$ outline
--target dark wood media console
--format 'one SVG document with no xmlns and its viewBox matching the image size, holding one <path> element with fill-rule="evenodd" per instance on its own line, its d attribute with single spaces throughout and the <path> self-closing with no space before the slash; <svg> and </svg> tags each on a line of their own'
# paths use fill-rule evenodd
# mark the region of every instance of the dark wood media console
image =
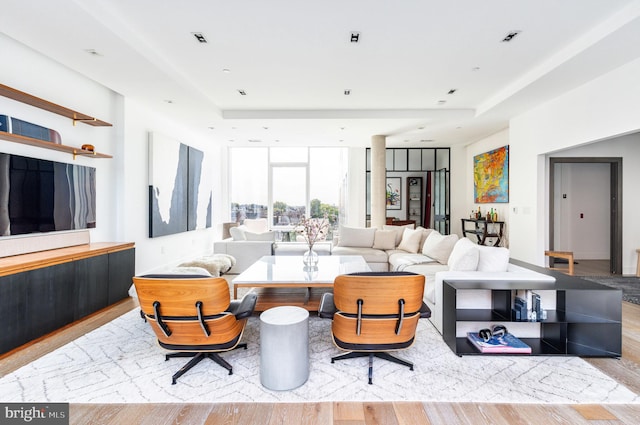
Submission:
<svg viewBox="0 0 640 425">
<path fill-rule="evenodd" d="M 135 273 L 135 249 L 133 243 L 95 243 L 8 257 L 0 259 L 0 321 L 3 325 L 3 331 L 0 335 L 0 354 L 7 352 L 128 297 L 128 291 Z"/>
</svg>

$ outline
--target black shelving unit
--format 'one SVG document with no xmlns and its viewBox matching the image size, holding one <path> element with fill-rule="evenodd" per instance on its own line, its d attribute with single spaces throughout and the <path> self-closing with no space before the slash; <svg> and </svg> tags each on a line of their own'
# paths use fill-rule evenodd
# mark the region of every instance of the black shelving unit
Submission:
<svg viewBox="0 0 640 425">
<path fill-rule="evenodd" d="M 536 322 L 518 322 L 540 327 L 540 334 L 538 338 L 519 338 L 533 349 L 531 355 L 572 355 L 586 357 L 620 357 L 622 345 L 622 291 L 602 285 L 558 273 L 556 282 L 524 281 L 443 281 L 443 337 L 448 346 L 458 355 L 505 355 L 503 354 L 481 354 L 466 338 L 457 336 L 458 323 L 467 322 L 481 322 L 487 325 L 498 322 L 508 326 L 512 321 L 511 310 L 516 290 L 532 290 L 555 291 L 555 309 L 547 309 L 547 319 Z M 459 290 L 471 291 L 476 290 L 491 291 L 491 308 L 481 309 L 457 309 L 457 294 Z"/>
</svg>

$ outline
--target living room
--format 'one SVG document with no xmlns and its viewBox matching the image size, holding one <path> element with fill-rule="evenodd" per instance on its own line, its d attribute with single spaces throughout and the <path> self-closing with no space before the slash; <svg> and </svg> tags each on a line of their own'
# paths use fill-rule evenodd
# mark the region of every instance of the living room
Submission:
<svg viewBox="0 0 640 425">
<path fill-rule="evenodd" d="M 248 139 L 231 142 L 229 137 L 223 136 L 179 108 L 182 102 L 197 106 L 198 115 L 220 116 L 222 112 L 203 96 L 187 99 L 174 81 L 163 89 L 161 81 L 171 78 L 162 73 L 143 75 L 131 73 L 126 77 L 141 86 L 148 84 L 159 93 L 155 99 L 142 98 L 142 90 L 122 94 L 116 83 L 112 88 L 100 83 L 100 65 L 86 65 L 95 73 L 90 77 L 83 75 L 83 70 L 68 68 L 63 51 L 53 58 L 46 55 L 48 34 L 58 33 L 72 39 L 73 24 L 67 32 L 52 27 L 26 34 L 27 11 L 16 6 L 15 15 L 4 13 L 1 18 L 0 50 L 13 60 L 4 62 L 0 73 L 4 84 L 61 105 L 89 113 L 114 125 L 108 129 L 73 124 L 70 120 L 0 96 L 1 113 L 19 117 L 60 131 L 65 144 L 78 147 L 89 142 L 99 151 L 113 155 L 111 159 L 76 158 L 75 163 L 95 167 L 97 174 L 97 226 L 89 231 L 91 242 L 135 242 L 135 274 L 148 273 L 193 257 L 210 253 L 214 242 L 222 239 L 222 223 L 231 220 L 228 193 L 228 149 L 240 145 L 250 146 Z M 510 257 L 540 266 L 546 266 L 545 250 L 549 248 L 549 157 L 622 157 L 625 164 L 622 185 L 622 275 L 635 275 L 640 224 L 634 215 L 640 208 L 634 184 L 640 180 L 640 168 L 633 166 L 640 158 L 640 122 L 636 114 L 640 107 L 640 59 L 636 50 L 640 12 L 639 2 L 621 2 L 607 11 L 613 14 L 604 23 L 592 18 L 593 27 L 582 28 L 579 39 L 565 40 L 560 50 L 545 56 L 546 62 L 532 65 L 528 73 L 475 107 L 475 114 L 507 107 L 513 110 L 507 123 L 479 137 L 466 136 L 462 127 L 451 145 L 451 233 L 461 234 L 460 221 L 478 206 L 474 201 L 473 156 L 504 146 L 509 146 L 509 202 L 505 204 L 485 204 L 483 208 L 496 208 L 507 225 Z M 148 172 L 149 160 L 148 145 L 149 133 L 162 134 L 201 149 L 213 158 L 213 227 L 149 239 Z M 372 131 L 367 136 L 345 146 L 349 152 L 349 210 L 345 224 L 360 227 L 366 224 L 365 153 L 372 137 L 380 133 Z M 2 152 L 69 163 L 73 160 L 69 154 L 3 141 Z M 164 62 L 157 57 L 132 56 L 133 49 L 127 48 L 128 57 L 119 58 L 124 68 L 129 60 L 132 67 L 140 61 Z M 551 69 L 555 72 L 546 77 L 562 87 L 550 97 L 536 97 L 546 85 L 545 75 Z M 86 22 L 77 24 L 75 31 L 90 33 L 91 25 L 100 25 L 100 19 L 85 11 Z M 258 120 L 251 120 L 254 134 L 275 132 L 279 121 L 265 130 Z M 106 59 L 77 49 L 74 55 L 85 55 L 81 61 Z M 406 146 L 402 140 L 389 135 L 389 146 Z M 233 123 L 241 126 L 250 120 L 237 116 Z M 422 136 L 410 146 L 424 147 Z M 500 104 L 513 96 L 520 102 Z M 101 54 L 99 46 L 85 45 L 83 49 L 95 48 Z M 184 87 L 189 83 L 174 75 Z M 295 145 L 296 141 L 280 143 Z"/>
</svg>

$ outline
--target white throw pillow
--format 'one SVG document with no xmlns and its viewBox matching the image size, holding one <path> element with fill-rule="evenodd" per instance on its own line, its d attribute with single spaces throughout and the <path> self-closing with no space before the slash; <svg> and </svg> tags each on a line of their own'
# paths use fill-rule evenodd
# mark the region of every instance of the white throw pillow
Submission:
<svg viewBox="0 0 640 425">
<path fill-rule="evenodd" d="M 422 229 L 412 229 L 406 228 L 403 233 L 403 236 L 400 243 L 397 248 L 406 251 L 410 253 L 418 253 L 420 246 L 420 242 L 422 235 Z"/>
<path fill-rule="evenodd" d="M 465 237 L 458 240 L 455 244 L 447 263 L 450 271 L 476 271 L 479 260 L 479 252 L 478 245 L 473 243 L 472 241 Z"/>
<path fill-rule="evenodd" d="M 399 225 L 401 226 L 393 225 L 385 225 L 383 226 L 383 230 L 392 230 L 394 231 L 396 236 L 395 239 L 395 246 L 399 245 L 402 239 L 404 230 L 408 228 L 409 229 L 414 229 L 415 226 L 412 224 L 409 224 L 405 225 Z"/>
<path fill-rule="evenodd" d="M 479 258 L 477 271 L 492 272 L 503 272 L 507 271 L 509 260 L 509 249 L 502 247 L 493 247 L 478 245 L 479 251 Z"/>
<path fill-rule="evenodd" d="M 233 227 L 229 229 L 229 231 L 233 241 L 241 241 L 246 240 L 245 236 L 245 232 L 243 226 L 239 226 L 237 227 Z"/>
<path fill-rule="evenodd" d="M 392 230 L 377 230 L 375 231 L 373 247 L 375 249 L 388 250 L 393 250 L 396 246 L 395 242 L 396 232 Z"/>
<path fill-rule="evenodd" d="M 425 241 L 422 250 L 423 254 L 437 261 L 442 264 L 447 264 L 449 257 L 458 238 L 456 234 L 447 235 L 445 236 L 434 230 L 429 235 Z"/>
<path fill-rule="evenodd" d="M 247 241 L 275 241 L 275 232 L 269 231 L 261 233 L 256 233 L 248 231 L 243 232 Z"/>
<path fill-rule="evenodd" d="M 345 247 L 363 247 L 372 248 L 374 241 L 376 228 L 357 228 L 344 226 L 340 226 L 339 233 L 339 241 L 338 246 Z"/>
<path fill-rule="evenodd" d="M 428 236 L 434 229 L 428 229 L 421 226 L 419 226 L 415 228 L 417 229 L 421 229 L 422 230 L 422 234 L 420 242 L 419 247 L 423 247 L 425 241 Z"/>
<path fill-rule="evenodd" d="M 263 233 L 269 230 L 268 222 L 266 218 L 259 218 L 255 219 L 245 219 L 242 224 L 250 231 L 254 233 Z"/>
</svg>

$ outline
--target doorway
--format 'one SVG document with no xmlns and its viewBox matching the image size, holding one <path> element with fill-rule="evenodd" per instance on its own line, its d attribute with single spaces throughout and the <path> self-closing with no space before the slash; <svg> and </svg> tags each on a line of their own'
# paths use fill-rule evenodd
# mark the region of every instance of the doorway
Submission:
<svg viewBox="0 0 640 425">
<path fill-rule="evenodd" d="M 609 263 L 609 273 L 616 275 L 622 274 L 622 158 L 594 157 L 559 157 L 550 159 L 549 194 L 549 250 L 566 250 L 565 247 L 555 247 L 564 235 L 562 234 L 571 223 L 566 222 L 559 213 L 563 208 L 561 204 L 566 198 L 567 194 L 561 190 L 559 182 L 562 177 L 562 164 L 591 164 L 605 167 L 604 179 L 608 176 L 608 190 L 604 181 L 605 190 L 586 198 L 593 206 L 595 202 L 606 211 L 598 223 L 590 223 L 591 228 L 586 229 L 577 227 L 577 232 L 584 233 L 593 232 L 596 226 L 602 226 L 597 229 L 602 234 L 601 238 L 608 239 Z M 575 218 L 584 218 L 583 213 L 571 212 L 575 215 L 579 214 Z M 583 202 L 585 197 L 583 193 Z"/>
</svg>

